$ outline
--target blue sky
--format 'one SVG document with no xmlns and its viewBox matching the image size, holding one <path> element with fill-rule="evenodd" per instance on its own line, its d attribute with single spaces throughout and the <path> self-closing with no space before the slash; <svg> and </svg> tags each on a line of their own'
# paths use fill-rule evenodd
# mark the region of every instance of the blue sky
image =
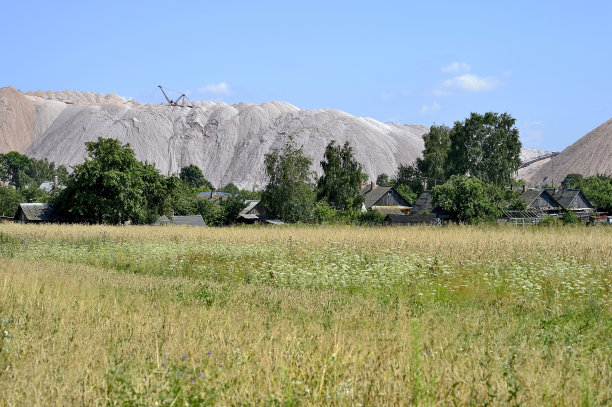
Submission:
<svg viewBox="0 0 612 407">
<path fill-rule="evenodd" d="M 516 118 L 524 146 L 559 151 L 612 117 L 612 23 L 612 1 L 479 1 L 298 2 L 280 1 L 184 1 L 147 1 L 3 2 L 3 23 L 1 29 L 0 87 L 10 85 L 23 90 L 77 90 L 119 94 L 143 102 L 162 102 L 157 84 L 189 93 L 191 100 L 211 100 L 229 103 L 283 100 L 305 109 L 330 108 L 379 120 L 415 124 L 450 124 L 475 112 L 507 112 Z"/>
</svg>

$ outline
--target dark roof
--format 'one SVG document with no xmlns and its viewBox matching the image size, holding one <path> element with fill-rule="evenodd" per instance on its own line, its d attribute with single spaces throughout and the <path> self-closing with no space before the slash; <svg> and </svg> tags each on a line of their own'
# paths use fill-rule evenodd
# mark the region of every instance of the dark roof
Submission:
<svg viewBox="0 0 612 407">
<path fill-rule="evenodd" d="M 171 220 L 166 216 L 160 216 L 155 223 L 155 225 L 170 225 L 168 224 L 177 225 L 202 226 L 206 226 L 206 225 L 201 215 L 192 215 L 188 216 L 173 216 Z"/>
<path fill-rule="evenodd" d="M 557 206 L 561 206 L 558 201 L 554 198 L 553 194 L 548 190 L 541 190 L 529 189 L 521 193 L 521 197 L 524 201 L 527 207 L 530 208 L 533 203 L 536 199 L 542 195 L 546 196 L 542 198 L 549 203 L 555 204 Z"/>
<path fill-rule="evenodd" d="M 564 209 L 574 208 L 575 209 L 589 208 L 593 208 L 593 206 L 583 194 L 580 189 L 559 189 L 554 192 L 553 196 L 559 203 Z M 576 198 L 580 198 L 588 206 L 576 206 L 572 205 Z"/>
<path fill-rule="evenodd" d="M 536 190 L 532 190 L 530 189 L 525 191 L 520 195 L 521 197 L 524 201 L 527 206 L 529 206 L 542 192 L 546 192 L 547 191 Z"/>
<path fill-rule="evenodd" d="M 376 186 L 372 189 L 370 184 L 361 189 L 361 193 L 365 196 L 365 200 L 364 205 L 369 209 L 374 205 L 388 192 L 393 188 L 389 187 Z"/>
<path fill-rule="evenodd" d="M 15 220 L 19 220 L 20 216 L 22 212 L 25 218 L 28 222 L 59 222 L 60 220 L 56 215 L 52 204 L 48 203 L 21 203 L 15 216 Z"/>
</svg>

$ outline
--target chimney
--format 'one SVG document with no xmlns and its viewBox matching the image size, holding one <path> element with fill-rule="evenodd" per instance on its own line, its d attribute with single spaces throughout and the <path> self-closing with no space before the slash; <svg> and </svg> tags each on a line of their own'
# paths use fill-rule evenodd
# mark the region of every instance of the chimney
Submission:
<svg viewBox="0 0 612 407">
<path fill-rule="evenodd" d="M 526 192 L 526 184 L 523 184 L 523 192 Z"/>
<path fill-rule="evenodd" d="M 364 183 L 360 183 L 359 186 L 360 190 L 364 188 Z"/>
<path fill-rule="evenodd" d="M 214 187 L 212 188 L 211 189 L 211 198 L 213 198 L 214 197 L 216 193 L 216 189 Z"/>
<path fill-rule="evenodd" d="M 372 190 L 376 188 L 376 185 L 375 181 L 372 181 L 371 184 L 371 190 Z"/>
</svg>

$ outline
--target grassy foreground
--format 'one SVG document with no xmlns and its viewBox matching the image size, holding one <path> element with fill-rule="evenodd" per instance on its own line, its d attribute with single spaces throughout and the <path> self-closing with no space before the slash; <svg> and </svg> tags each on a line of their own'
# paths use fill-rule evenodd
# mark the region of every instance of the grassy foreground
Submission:
<svg viewBox="0 0 612 407">
<path fill-rule="evenodd" d="M 0 405 L 145 405 L 522 405 L 612 405 L 612 228 L 377 228 L 331 227 L 229 228 L 38 226 L 1 224 L 0 233 Z"/>
</svg>

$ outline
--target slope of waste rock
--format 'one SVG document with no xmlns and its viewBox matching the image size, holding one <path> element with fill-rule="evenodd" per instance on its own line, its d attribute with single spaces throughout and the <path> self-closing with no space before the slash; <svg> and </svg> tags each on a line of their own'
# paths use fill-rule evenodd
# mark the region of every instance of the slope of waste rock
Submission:
<svg viewBox="0 0 612 407">
<path fill-rule="evenodd" d="M 421 153 L 423 146 L 422 135 L 428 130 L 427 126 L 392 124 L 385 124 L 369 118 L 358 118 L 337 110 L 303 110 L 284 102 L 268 102 L 257 105 L 245 103 L 233 105 L 209 102 L 195 102 L 193 108 L 163 105 L 141 105 L 113 95 L 94 94 L 90 92 L 50 92 L 36 91 L 25 94 L 35 106 L 35 139 L 25 152 L 29 156 L 48 159 L 57 163 L 70 166 L 82 162 L 86 155 L 84 143 L 102 137 L 112 137 L 131 145 L 138 159 L 154 163 L 159 170 L 166 174 L 177 173 L 182 167 L 192 164 L 199 166 L 214 185 L 220 186 L 233 182 L 240 187 L 250 188 L 256 185 L 262 186 L 266 182 L 263 162 L 265 154 L 283 145 L 291 136 L 313 160 L 313 168 L 317 173 L 321 173 L 320 162 L 326 146 L 332 139 L 341 144 L 348 140 L 354 148 L 358 160 L 363 163 L 365 172 L 373 179 L 382 172 L 393 174 L 400 164 L 413 162 Z"/>
<path fill-rule="evenodd" d="M 22 152 L 30 146 L 34 140 L 35 134 L 35 120 L 36 114 L 34 104 L 19 91 L 12 87 L 0 88 L 0 153 L 5 153 L 11 151 L 18 151 Z"/>
<path fill-rule="evenodd" d="M 584 136 L 540 167 L 527 181 L 535 185 L 546 184 L 551 184 L 558 185 L 565 177 L 568 173 L 577 173 L 586 176 L 601 174 L 612 175 L 612 118 Z"/>
</svg>

